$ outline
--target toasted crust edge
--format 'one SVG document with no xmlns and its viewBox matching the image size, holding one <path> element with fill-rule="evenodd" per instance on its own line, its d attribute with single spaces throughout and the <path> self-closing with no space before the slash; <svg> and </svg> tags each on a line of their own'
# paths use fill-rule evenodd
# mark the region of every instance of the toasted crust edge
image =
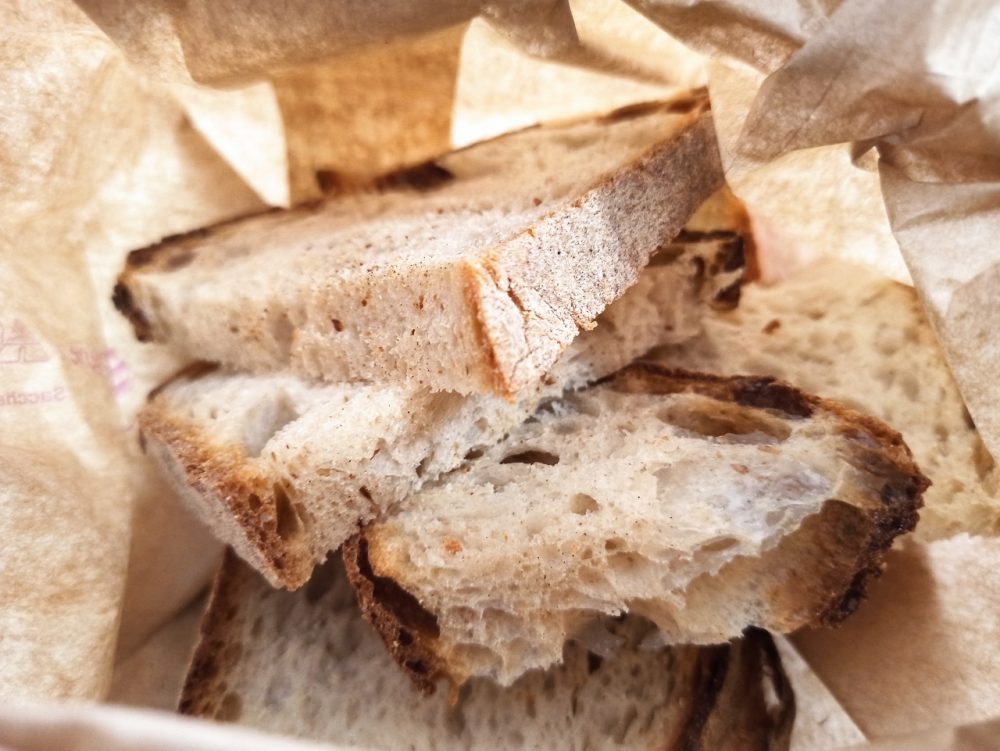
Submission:
<svg viewBox="0 0 1000 751">
<path fill-rule="evenodd" d="M 368 560 L 367 543 L 362 532 L 348 539 L 343 545 L 342 554 L 349 580 L 356 591 L 361 614 L 375 628 L 390 654 L 422 693 L 428 695 L 435 691 L 438 678 L 450 678 L 434 648 L 439 632 L 436 617 L 422 607 L 417 599 L 401 587 L 392 579 L 375 575 Z"/>
<path fill-rule="evenodd" d="M 196 363 L 181 370 L 151 392 L 146 405 L 138 414 L 139 438 L 142 449 L 177 488 L 182 499 L 216 534 L 250 560 L 272 585 L 294 590 L 307 581 L 316 562 L 304 545 L 297 545 L 281 536 L 283 518 L 296 513 L 287 497 L 267 478 L 253 472 L 239 452 L 234 449 L 209 443 L 198 428 L 180 420 L 158 405 L 157 396 L 172 383 L 199 377 L 217 367 L 206 363 Z"/>
<path fill-rule="evenodd" d="M 862 509 L 831 498 L 813 518 L 815 524 L 827 522 L 832 514 L 847 513 L 866 533 L 845 541 L 844 547 L 821 573 L 827 596 L 809 609 L 810 625 L 835 625 L 855 611 L 864 597 L 869 581 L 881 574 L 884 557 L 896 536 L 912 530 L 918 521 L 923 492 L 931 482 L 921 473 L 900 434 L 881 421 L 840 404 L 808 393 L 771 376 L 723 376 L 668 368 L 639 361 L 596 383 L 610 383 L 619 388 L 657 394 L 688 392 L 756 408 L 776 410 L 792 418 L 806 418 L 821 410 L 837 419 L 845 435 L 863 433 L 876 441 L 878 448 L 864 457 L 876 471 L 892 478 L 883 486 L 877 507 Z M 409 670 L 405 662 L 412 654 L 396 644 L 399 632 L 414 629 L 405 611 L 395 610 L 391 602 L 380 602 L 376 588 L 365 583 L 372 579 L 360 574 L 362 564 L 349 558 L 364 554 L 364 565 L 372 572 L 371 578 L 392 582 L 393 589 L 419 605 L 419 599 L 390 577 L 375 573 L 367 554 L 369 528 L 364 529 L 343 549 L 350 579 L 357 590 L 364 617 L 373 625 L 404 672 L 420 686 L 424 677 Z M 434 678 L 446 678 L 458 686 L 466 677 L 452 673 L 439 648 L 439 633 L 424 635 L 414 652 L 425 665 L 432 666 Z M 420 610 L 437 625 L 436 616 L 420 606 Z M 797 541 L 799 536 L 792 534 L 785 541 Z"/>
<path fill-rule="evenodd" d="M 250 571 L 228 547 L 213 580 L 210 597 L 199 626 L 199 638 L 187 670 L 178 703 L 178 713 L 186 715 L 230 719 L 225 717 L 225 675 L 239 659 L 241 646 L 229 640 L 229 625 L 236 617 L 244 599 L 243 595 L 249 581 L 246 574 Z"/>
</svg>

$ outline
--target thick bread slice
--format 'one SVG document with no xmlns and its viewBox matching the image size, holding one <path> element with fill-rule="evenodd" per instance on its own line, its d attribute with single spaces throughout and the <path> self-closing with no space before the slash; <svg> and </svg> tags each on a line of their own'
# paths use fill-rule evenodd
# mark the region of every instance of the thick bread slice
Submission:
<svg viewBox="0 0 1000 751">
<path fill-rule="evenodd" d="M 230 553 L 220 570 L 179 706 L 187 714 L 243 723 L 263 730 L 374 749 L 444 751 L 451 749 L 733 749 L 787 749 L 794 712 L 794 698 L 769 635 L 756 630 L 726 646 L 661 648 L 655 645 L 655 629 L 640 618 L 607 619 L 589 645 L 567 644 L 562 665 L 527 676 L 506 690 L 487 680 L 472 680 L 449 700 L 448 690 L 422 698 L 396 667 L 358 611 L 356 600 L 337 557 L 321 568 L 307 587 L 293 594 L 274 589 Z"/>
<path fill-rule="evenodd" d="M 176 238 L 131 253 L 114 293 L 115 305 L 130 318 L 140 339 L 164 342 L 190 357 L 223 363 L 254 372 L 285 370 L 332 382 L 366 380 L 428 386 L 434 389 L 511 395 L 539 380 L 569 343 L 633 283 L 656 249 L 674 237 L 697 207 L 723 182 L 707 96 L 697 91 L 676 100 L 635 107 L 604 118 L 560 126 L 533 128 L 458 151 L 407 177 L 405 185 L 338 196 L 314 206 L 258 216 Z"/>
<path fill-rule="evenodd" d="M 601 614 L 637 613 L 654 621 L 667 643 L 722 643 L 751 625 L 785 633 L 806 625 L 836 622 L 857 608 L 867 579 L 880 570 L 882 555 L 896 536 L 913 528 L 926 483 L 899 434 L 880 422 L 770 378 L 722 377 L 671 371 L 651 366 L 631 366 L 603 383 L 547 405 L 498 444 L 408 499 L 398 512 L 345 543 L 345 559 L 366 613 L 400 663 L 425 688 L 443 674 L 460 683 L 470 676 L 489 676 L 506 685 L 528 671 L 558 662 L 565 642 Z"/>
<path fill-rule="evenodd" d="M 773 375 L 877 417 L 901 431 L 922 470 L 932 481 L 915 535 L 926 540 L 949 537 L 957 533 L 1000 534 L 1000 471 L 982 442 L 959 393 L 914 289 L 889 279 L 866 267 L 831 259 L 811 266 L 794 278 L 772 288 L 745 287 L 739 310 L 707 317 L 703 335 L 682 345 L 663 348 L 654 359 L 666 365 L 707 372 Z"/>
<path fill-rule="evenodd" d="M 493 444 L 535 410 L 539 403 L 613 372 L 656 345 L 684 340 L 696 335 L 708 307 L 731 307 L 738 298 L 744 256 L 742 234 L 715 231 L 703 240 L 662 248 L 636 284 L 599 316 L 597 327 L 575 339 L 542 382 L 522 392 L 514 403 L 493 395 L 468 395 L 383 385 L 341 384 L 314 385 L 290 375 L 243 375 L 197 368 L 173 379 L 155 392 L 138 418 L 147 451 L 165 469 L 180 494 L 217 535 L 277 585 L 293 588 L 305 582 L 314 566 L 359 528 L 426 482 L 459 465 L 468 454 Z M 732 198 L 717 199 L 732 206 Z"/>
</svg>

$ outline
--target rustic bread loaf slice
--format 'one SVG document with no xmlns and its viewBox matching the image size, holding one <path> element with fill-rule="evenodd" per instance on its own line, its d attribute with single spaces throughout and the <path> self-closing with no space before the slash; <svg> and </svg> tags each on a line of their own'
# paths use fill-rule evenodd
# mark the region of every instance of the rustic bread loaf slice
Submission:
<svg viewBox="0 0 1000 751">
<path fill-rule="evenodd" d="M 833 259 L 813 265 L 792 279 L 771 288 L 747 286 L 738 311 L 707 316 L 703 334 L 681 346 L 666 346 L 653 359 L 668 366 L 715 373 L 770 374 L 884 420 L 902 432 L 922 471 L 934 482 L 924 497 L 925 505 L 916 535 L 923 539 L 945 538 L 961 532 L 976 534 L 1000 534 L 1000 471 L 980 439 L 913 288 L 890 280 L 869 268 Z"/>
<path fill-rule="evenodd" d="M 640 618 L 606 619 L 591 644 L 568 643 L 562 664 L 525 677 L 507 689 L 486 680 L 472 680 L 451 698 L 446 690 L 433 697 L 421 697 L 396 667 L 358 611 L 357 602 L 337 557 L 319 569 L 306 588 L 294 593 L 276 590 L 230 553 L 219 572 L 180 703 L 182 713 L 242 723 L 262 730 L 373 749 L 444 751 L 451 749 L 696 749 L 787 749 L 794 712 L 793 696 L 770 637 L 758 630 L 725 646 L 656 648 L 654 627 Z"/>
<path fill-rule="evenodd" d="M 492 444 L 533 412 L 540 402 L 612 373 L 656 345 L 694 337 L 707 308 L 735 305 L 743 269 L 743 236 L 730 231 L 715 231 L 706 239 L 662 248 L 634 286 L 602 313 L 594 330 L 582 334 L 565 350 L 544 381 L 522 391 L 516 402 L 491 395 L 467 395 L 384 385 L 309 384 L 291 375 L 247 375 L 197 368 L 174 378 L 154 393 L 138 418 L 147 453 L 157 459 L 181 495 L 215 533 L 278 586 L 297 587 L 307 579 L 313 567 L 360 527 L 428 481 L 459 465 L 467 455 Z M 741 207 L 724 195 L 715 200 L 731 207 L 729 221 L 715 223 L 739 227 Z"/>
<path fill-rule="evenodd" d="M 345 558 L 365 611 L 399 661 L 424 688 L 443 674 L 460 683 L 471 676 L 488 676 L 507 686 L 527 671 L 557 663 L 567 639 L 587 628 L 596 616 L 631 612 L 653 620 L 667 643 L 722 643 L 751 625 L 785 633 L 807 625 L 834 622 L 852 612 L 894 537 L 913 528 L 926 483 L 899 434 L 881 422 L 769 378 L 708 376 L 647 366 L 631 366 L 603 383 L 548 404 L 497 445 L 410 497 L 394 515 L 374 524 L 345 544 Z"/>
<path fill-rule="evenodd" d="M 175 238 L 132 253 L 115 289 L 114 303 L 131 320 L 140 339 L 164 342 L 189 357 L 224 363 L 251 372 L 283 370 L 332 382 L 366 380 L 428 386 L 435 390 L 513 394 L 539 380 L 569 342 L 632 284 L 655 250 L 675 236 L 695 209 L 723 182 L 707 96 L 698 92 L 675 100 L 631 108 L 603 118 L 559 126 L 533 128 L 457 151 L 385 188 L 347 193 L 312 206 L 253 217 Z"/>
</svg>

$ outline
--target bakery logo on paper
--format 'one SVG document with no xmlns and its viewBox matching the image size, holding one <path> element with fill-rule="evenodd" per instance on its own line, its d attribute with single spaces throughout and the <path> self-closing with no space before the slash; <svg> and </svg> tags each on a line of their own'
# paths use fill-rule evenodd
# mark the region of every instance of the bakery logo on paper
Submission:
<svg viewBox="0 0 1000 751">
<path fill-rule="evenodd" d="M 25 364 L 30 364 L 46 362 L 50 359 L 39 341 L 23 323 L 17 319 L 13 319 L 13 321 L 7 325 L 0 324 L 0 365 Z"/>
<path fill-rule="evenodd" d="M 132 384 L 128 364 L 117 352 L 114 348 L 98 349 L 91 349 L 73 346 L 67 352 L 69 362 L 77 366 L 83 367 L 108 379 L 116 396 L 130 390 Z"/>
</svg>

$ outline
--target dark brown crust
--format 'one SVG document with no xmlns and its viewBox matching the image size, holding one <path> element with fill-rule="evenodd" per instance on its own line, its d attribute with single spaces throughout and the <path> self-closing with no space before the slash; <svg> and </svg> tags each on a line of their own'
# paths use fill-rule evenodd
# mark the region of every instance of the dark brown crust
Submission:
<svg viewBox="0 0 1000 751">
<path fill-rule="evenodd" d="M 187 715 L 221 719 L 225 689 L 225 676 L 231 671 L 232 665 L 239 658 L 240 644 L 232 644 L 230 623 L 235 619 L 243 602 L 247 569 L 231 549 L 227 549 L 214 580 L 209 602 L 199 628 L 199 640 L 188 669 L 178 705 L 178 712 Z"/>
<path fill-rule="evenodd" d="M 652 363 L 642 363 L 634 364 L 598 382 L 612 384 L 616 390 L 651 394 L 694 393 L 722 401 L 732 402 L 745 406 L 777 410 L 790 417 L 809 417 L 824 401 L 773 377 L 767 376 L 722 376 L 671 369 Z"/>
<path fill-rule="evenodd" d="M 687 724 L 675 748 L 679 751 L 697 751 L 722 748 L 743 749 L 788 749 L 795 715 L 794 693 L 782 667 L 774 642 L 767 632 L 749 628 L 742 638 L 728 645 L 702 649 L 699 668 L 703 681 L 711 690 L 702 692 L 706 702 L 692 713 L 692 721 Z"/>
<path fill-rule="evenodd" d="M 795 613 L 791 629 L 807 624 L 835 624 L 857 609 L 869 580 L 881 572 L 883 558 L 896 536 L 912 530 L 917 522 L 922 493 L 931 483 L 919 470 L 900 434 L 880 421 L 833 402 L 806 393 L 773 377 L 743 376 L 721 376 L 670 369 L 651 363 L 636 363 L 599 382 L 626 392 L 658 394 L 690 393 L 754 408 L 777 411 L 789 419 L 804 419 L 821 414 L 835 421 L 837 430 L 851 446 L 851 462 L 882 484 L 878 500 L 862 508 L 834 500 L 827 502 L 820 513 L 808 518 L 802 527 L 815 526 L 817 535 L 791 535 L 759 559 L 735 559 L 739 566 L 741 561 L 780 560 L 787 549 L 818 542 L 813 554 L 819 561 L 812 573 L 817 580 L 787 587 L 791 593 L 779 591 L 772 593 L 773 601 L 782 603 L 782 612 Z M 374 625 L 401 666 L 408 653 L 392 646 L 399 629 L 412 627 L 403 613 L 393 613 L 391 604 L 379 604 L 374 587 L 358 593 L 367 619 Z M 420 642 L 420 660 L 433 667 L 435 676 L 460 677 L 450 674 L 438 650 L 438 635 Z M 371 568 L 365 547 L 370 528 L 352 542 L 354 554 L 365 548 L 364 564 Z M 796 602 L 795 595 L 807 597 L 809 602 Z M 352 583 L 364 580 L 355 574 Z"/>
<path fill-rule="evenodd" d="M 421 606 L 418 600 L 392 579 L 376 576 L 372 570 L 367 553 L 367 542 L 362 535 L 356 535 L 344 543 L 343 556 L 349 580 L 355 588 L 362 615 L 378 632 L 389 652 L 422 693 L 429 694 L 434 693 L 438 679 L 447 676 L 440 663 L 435 646 L 439 633 L 437 619 Z"/>
<path fill-rule="evenodd" d="M 295 509 L 279 508 L 280 503 L 289 504 L 288 498 L 279 498 L 269 480 L 249 472 L 239 453 L 205 443 L 196 428 L 173 419 L 158 408 L 155 399 L 139 413 L 138 424 L 144 449 L 148 454 L 154 441 L 169 455 L 158 457 L 169 472 L 171 463 L 176 469 L 175 478 L 185 484 L 210 514 L 219 510 L 212 507 L 221 505 L 244 536 L 248 545 L 261 556 L 264 566 L 262 571 L 274 585 L 295 590 L 307 581 L 313 566 L 313 559 L 307 550 L 282 536 L 280 532 L 282 514 L 295 513 Z"/>
</svg>

